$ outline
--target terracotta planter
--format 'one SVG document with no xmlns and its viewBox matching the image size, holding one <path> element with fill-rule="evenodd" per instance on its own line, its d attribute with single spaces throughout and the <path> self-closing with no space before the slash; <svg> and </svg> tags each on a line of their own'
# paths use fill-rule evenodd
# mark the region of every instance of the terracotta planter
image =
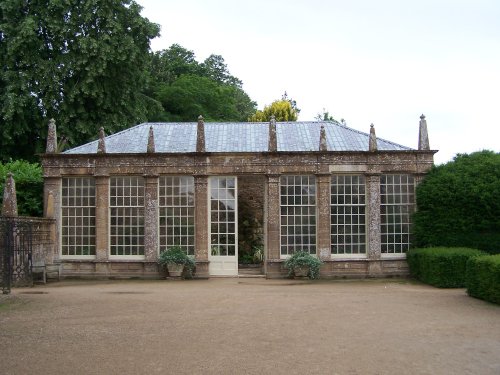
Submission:
<svg viewBox="0 0 500 375">
<path fill-rule="evenodd" d="M 297 277 L 307 277 L 309 273 L 310 267 L 308 266 L 302 266 L 298 267 L 294 267 L 294 276 Z"/>
<path fill-rule="evenodd" d="M 171 277 L 181 277 L 184 268 L 184 264 L 168 263 L 167 265 L 168 275 Z"/>
</svg>

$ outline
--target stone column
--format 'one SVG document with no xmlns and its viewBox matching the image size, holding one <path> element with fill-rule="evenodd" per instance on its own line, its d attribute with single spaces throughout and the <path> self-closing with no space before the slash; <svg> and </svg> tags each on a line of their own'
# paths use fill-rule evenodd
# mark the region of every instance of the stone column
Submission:
<svg viewBox="0 0 500 375">
<path fill-rule="evenodd" d="M 110 184 L 109 176 L 95 176 L 96 192 L 96 261 L 107 261 L 110 253 L 109 246 L 109 232 L 108 234 L 109 226 L 109 182 Z M 99 271 L 105 272 L 105 270 L 101 270 Z"/>
<path fill-rule="evenodd" d="M 367 191 L 368 211 L 367 219 L 368 223 L 368 257 L 369 263 L 368 272 L 369 276 L 378 276 L 382 275 L 382 267 L 380 262 L 381 256 L 381 242 L 380 219 L 380 174 L 372 174 L 366 176 Z"/>
<path fill-rule="evenodd" d="M 55 224 L 50 225 L 50 237 L 53 241 L 54 245 L 52 257 L 54 262 L 59 262 L 61 252 L 60 243 L 61 213 L 61 205 L 62 177 L 44 177 L 44 217 L 49 218 L 55 218 Z"/>
<path fill-rule="evenodd" d="M 195 191 L 195 249 L 196 271 L 195 278 L 206 278 L 209 276 L 208 267 L 208 248 L 209 244 L 208 235 L 209 234 L 208 227 L 209 203 L 208 180 L 208 176 L 204 175 L 200 175 L 194 177 Z"/>
<path fill-rule="evenodd" d="M 320 259 L 325 260 L 330 260 L 331 256 L 331 248 L 330 244 L 331 240 L 331 231 L 330 224 L 331 220 L 330 215 L 330 207 L 331 193 L 330 189 L 331 181 L 331 174 L 324 174 L 322 175 L 317 175 L 317 219 L 317 254 Z"/>
<path fill-rule="evenodd" d="M 2 216 L 11 217 L 18 217 L 17 199 L 15 181 L 13 177 L 12 173 L 9 172 L 4 186 L 3 197 L 2 210 L 1 212 Z"/>
<path fill-rule="evenodd" d="M 268 175 L 267 183 L 266 200 L 266 260 L 276 260 L 280 259 L 280 175 Z"/>
<path fill-rule="evenodd" d="M 145 260 L 148 262 L 156 263 L 158 259 L 158 212 L 159 214 L 158 205 L 158 190 L 159 176 L 145 176 L 145 194 L 144 221 L 145 225 L 144 232 L 144 238 Z"/>
</svg>

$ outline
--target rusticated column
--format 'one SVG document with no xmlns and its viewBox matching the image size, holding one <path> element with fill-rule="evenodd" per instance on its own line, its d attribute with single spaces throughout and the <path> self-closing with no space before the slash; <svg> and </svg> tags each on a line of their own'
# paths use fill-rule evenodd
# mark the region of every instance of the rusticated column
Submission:
<svg viewBox="0 0 500 375">
<path fill-rule="evenodd" d="M 380 213 L 380 175 L 376 174 L 367 175 L 367 183 L 368 215 L 368 251 L 369 267 L 368 271 L 370 276 L 377 276 L 382 274 L 382 270 L 380 262 L 381 256 L 381 246 Z"/>
<path fill-rule="evenodd" d="M 156 262 L 158 258 L 158 190 L 159 176 L 145 176 L 145 206 L 144 217 L 145 221 L 144 236 L 144 240 L 145 260 L 149 262 Z"/>
<path fill-rule="evenodd" d="M 109 176 L 95 176 L 96 194 L 96 247 L 96 260 L 101 261 L 106 261 L 109 257 L 109 235 L 108 231 L 109 225 Z"/>
<path fill-rule="evenodd" d="M 317 224 L 317 254 L 320 259 L 327 260 L 331 259 L 331 248 L 330 244 L 331 240 L 330 229 L 330 200 L 331 192 L 330 194 L 331 174 L 326 174 L 324 175 L 317 175 L 317 208 L 318 212 L 317 217 L 318 217 Z"/>
<path fill-rule="evenodd" d="M 60 244 L 59 237 L 60 239 L 61 217 L 61 201 L 62 177 L 44 177 L 44 217 L 53 218 L 56 220 L 55 225 L 51 225 L 51 230 L 50 237 L 54 243 L 53 253 L 52 258 L 54 262 L 59 261 L 61 252 Z"/>
<path fill-rule="evenodd" d="M 209 277 L 208 268 L 208 248 L 209 244 L 208 239 L 208 217 L 209 213 L 208 198 L 208 176 L 204 175 L 194 177 L 195 189 L 195 246 L 196 274 L 197 278 Z"/>
<path fill-rule="evenodd" d="M 280 259 L 280 175 L 268 175 L 266 201 L 266 251 L 268 260 L 273 260 Z"/>
</svg>

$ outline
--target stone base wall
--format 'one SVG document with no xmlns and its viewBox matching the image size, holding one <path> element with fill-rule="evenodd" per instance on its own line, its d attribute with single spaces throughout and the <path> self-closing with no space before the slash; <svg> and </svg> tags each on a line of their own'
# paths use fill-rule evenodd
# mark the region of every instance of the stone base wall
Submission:
<svg viewBox="0 0 500 375">
<path fill-rule="evenodd" d="M 60 265 L 61 275 L 61 279 L 81 278 L 82 279 L 129 279 L 133 278 L 142 279 L 164 279 L 167 275 L 165 268 L 160 266 L 156 262 L 138 261 L 112 261 L 62 260 Z M 199 278 L 201 279 L 208 278 L 208 262 L 199 262 L 196 266 L 196 272 L 193 278 Z"/>
<path fill-rule="evenodd" d="M 61 265 L 61 278 L 112 279 L 130 278 L 147 279 L 162 279 L 166 277 L 166 271 L 156 263 L 141 261 L 94 261 L 62 260 Z M 409 269 L 405 259 L 371 261 L 364 259 L 359 260 L 345 260 L 325 261 L 320 271 L 321 278 L 325 279 L 354 278 L 403 277 L 409 276 Z M 266 278 L 272 279 L 287 278 L 288 271 L 284 266 L 284 261 L 280 260 L 267 261 L 267 269 Z M 210 277 L 208 273 L 208 262 L 198 262 L 194 278 L 201 279 L 206 279 Z"/>
<path fill-rule="evenodd" d="M 94 279 L 123 278 L 127 278 L 156 279 L 161 277 L 161 272 L 157 263 L 134 261 L 83 261 L 74 260 L 70 261 L 64 260 L 61 263 L 61 279 L 68 278 L 90 278 Z"/>
<path fill-rule="evenodd" d="M 10 220 L 15 220 L 24 236 L 28 236 L 25 230 L 27 228 L 26 224 L 30 224 L 31 232 L 32 260 L 35 262 L 44 261 L 45 264 L 49 265 L 57 263 L 57 258 L 55 238 L 55 219 L 19 216 L 14 218 L 7 218 Z M 0 244 L 3 239 L 3 233 L 0 232 Z M 24 241 L 26 241 L 28 237 L 24 237 Z"/>
<path fill-rule="evenodd" d="M 405 259 L 397 259 L 372 261 L 365 259 L 356 260 L 345 260 L 325 261 L 320 270 L 320 276 L 325 279 L 346 278 L 366 278 L 389 277 L 405 277 L 409 276 L 409 271 L 407 263 Z M 284 266 L 284 261 L 278 261 L 268 261 L 266 278 L 287 278 L 288 271 Z"/>
<path fill-rule="evenodd" d="M 55 242 L 55 219 L 27 217 L 21 218 L 32 225 L 32 256 L 34 261 L 43 260 L 47 266 L 49 265 L 57 263 L 57 256 Z"/>
</svg>

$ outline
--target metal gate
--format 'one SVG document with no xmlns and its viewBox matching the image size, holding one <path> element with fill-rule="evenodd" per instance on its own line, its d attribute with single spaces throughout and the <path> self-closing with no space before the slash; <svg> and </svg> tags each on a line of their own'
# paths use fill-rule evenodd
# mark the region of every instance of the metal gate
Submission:
<svg viewBox="0 0 500 375">
<path fill-rule="evenodd" d="M 30 222 L 20 218 L 0 217 L 0 284 L 3 294 L 9 294 L 12 286 L 33 286 L 32 267 L 32 227 Z"/>
</svg>

